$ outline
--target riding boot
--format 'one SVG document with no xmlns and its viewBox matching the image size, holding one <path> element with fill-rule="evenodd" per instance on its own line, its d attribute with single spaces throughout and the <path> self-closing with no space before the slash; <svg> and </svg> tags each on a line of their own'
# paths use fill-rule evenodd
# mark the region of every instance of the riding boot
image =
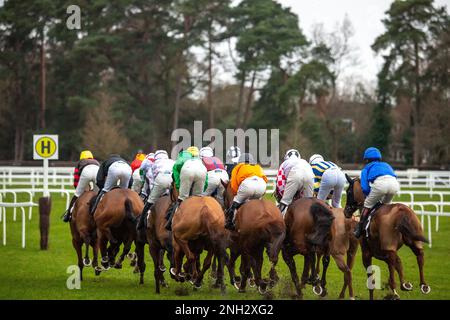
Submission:
<svg viewBox="0 0 450 320">
<path fill-rule="evenodd" d="M 71 212 L 73 207 L 75 203 L 78 198 L 78 197 L 74 195 L 71 200 L 68 208 L 66 212 L 64 213 L 63 218 L 62 218 L 64 222 L 69 222 L 71 220 L 72 216 L 72 212 Z"/>
<path fill-rule="evenodd" d="M 106 192 L 106 191 L 101 190 L 96 197 L 94 202 L 91 208 L 90 209 L 90 214 L 93 215 L 102 197 Z"/>
<path fill-rule="evenodd" d="M 238 202 L 234 201 L 230 207 L 226 212 L 226 219 L 225 228 L 229 230 L 235 230 L 235 226 L 233 221 L 234 217 L 234 212 L 240 205 Z"/>
<path fill-rule="evenodd" d="M 176 210 L 181 203 L 182 201 L 181 199 L 177 199 L 174 206 L 172 207 L 170 212 L 168 214 L 168 221 L 165 226 L 165 229 L 169 231 L 172 231 L 172 219 Z"/>
<path fill-rule="evenodd" d="M 147 217 L 148 212 L 153 204 L 154 203 L 147 202 L 144 207 L 137 225 L 137 230 L 140 230 L 144 228 L 145 224 L 145 220 Z"/>
<path fill-rule="evenodd" d="M 370 210 L 370 208 L 368 208 L 364 207 L 361 213 L 360 221 L 357 225 L 354 232 L 354 236 L 359 239 L 361 235 L 367 219 L 368 214 Z"/>
<path fill-rule="evenodd" d="M 283 203 L 280 202 L 278 206 L 279 209 L 282 215 L 283 216 L 284 216 L 284 212 L 287 207 L 287 205 Z"/>
</svg>

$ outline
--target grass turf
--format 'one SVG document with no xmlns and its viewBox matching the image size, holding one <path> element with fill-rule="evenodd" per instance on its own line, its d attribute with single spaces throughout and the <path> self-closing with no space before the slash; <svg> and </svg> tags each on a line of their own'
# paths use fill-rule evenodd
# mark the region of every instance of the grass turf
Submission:
<svg viewBox="0 0 450 320">
<path fill-rule="evenodd" d="M 264 299 L 254 288 L 248 288 L 247 293 L 238 293 L 228 282 L 228 274 L 225 278 L 227 285 L 226 292 L 211 288 L 212 281 L 207 273 L 203 287 L 195 292 L 189 283 L 176 283 L 165 273 L 170 288 L 163 288 L 160 296 L 154 293 L 153 265 L 146 246 L 146 261 L 147 267 L 144 286 L 138 284 L 138 275 L 134 273 L 127 259 L 122 270 L 112 269 L 96 277 L 92 268 L 85 268 L 83 281 L 80 289 L 69 290 L 65 284 L 70 274 L 66 272 L 68 267 L 77 263 L 76 254 L 72 246 L 69 225 L 62 222 L 59 217 L 65 210 L 65 199 L 53 194 L 49 242 L 49 248 L 46 252 L 39 249 L 39 218 L 38 209 L 34 207 L 32 221 L 26 220 L 27 240 L 25 249 L 21 249 L 21 217 L 19 209 L 17 222 L 12 220 L 12 209 L 7 209 L 7 246 L 0 245 L 0 299 L 123 299 L 128 300 L 151 299 L 222 299 L 233 300 Z M 450 266 L 449 252 L 450 244 L 450 219 L 441 217 L 439 232 L 434 231 L 435 218 L 432 218 L 433 228 L 433 248 L 425 247 L 425 277 L 432 290 L 429 295 L 420 294 L 418 271 L 415 257 L 408 247 L 403 247 L 399 252 L 405 270 L 405 278 L 413 283 L 415 289 L 411 292 L 398 291 L 402 299 L 450 299 L 450 277 L 448 273 Z M 290 299 L 294 292 L 293 286 L 288 269 L 280 255 L 279 263 L 277 269 L 281 280 L 272 291 L 272 299 Z M 366 276 L 362 265 L 360 249 L 359 248 L 353 271 L 353 284 L 357 299 L 367 299 Z M 328 299 L 337 299 L 343 282 L 343 275 L 337 268 L 333 260 L 331 261 L 327 278 Z M 380 299 L 389 293 L 387 288 L 388 271 L 384 262 L 374 260 L 373 263 L 381 267 L 382 290 L 375 290 L 375 298 Z M 304 299 L 319 299 L 312 292 L 310 285 L 304 291 Z M 303 266 L 303 257 L 295 256 L 299 275 Z M 264 264 L 264 276 L 268 274 L 268 263 Z M 12 201 L 12 196 L 6 196 L 3 201 Z M 430 200 L 427 195 L 416 200 Z M 37 201 L 39 194 L 33 198 Z M 18 201 L 28 199 L 24 197 Z"/>
</svg>

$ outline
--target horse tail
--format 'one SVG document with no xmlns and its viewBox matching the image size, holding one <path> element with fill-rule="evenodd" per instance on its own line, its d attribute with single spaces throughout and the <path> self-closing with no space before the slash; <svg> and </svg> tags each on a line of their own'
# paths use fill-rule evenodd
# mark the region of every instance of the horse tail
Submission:
<svg viewBox="0 0 450 320">
<path fill-rule="evenodd" d="M 316 202 L 311 205 L 310 209 L 310 213 L 312 214 L 314 222 L 314 229 L 315 231 L 310 239 L 309 239 L 312 243 L 319 244 L 322 246 L 325 245 L 325 240 L 331 231 L 331 226 L 334 218 L 333 214 L 330 209 L 326 207 L 319 203 Z"/>
<path fill-rule="evenodd" d="M 269 254 L 269 258 L 271 262 L 273 262 L 277 261 L 280 250 L 285 238 L 286 232 L 285 228 L 282 228 L 281 232 L 277 229 L 275 232 L 274 238 L 270 246 Z"/>
<path fill-rule="evenodd" d="M 414 223 L 409 216 L 404 214 L 401 218 L 397 226 L 397 228 L 404 238 L 409 239 L 412 241 L 421 241 L 426 243 L 430 242 L 421 234 L 420 228 L 415 224 Z"/>
<path fill-rule="evenodd" d="M 132 223 L 136 223 L 137 220 L 133 213 L 133 206 L 132 202 L 128 197 L 125 201 L 124 206 L 125 204 L 125 210 L 126 218 L 132 222 Z"/>
</svg>

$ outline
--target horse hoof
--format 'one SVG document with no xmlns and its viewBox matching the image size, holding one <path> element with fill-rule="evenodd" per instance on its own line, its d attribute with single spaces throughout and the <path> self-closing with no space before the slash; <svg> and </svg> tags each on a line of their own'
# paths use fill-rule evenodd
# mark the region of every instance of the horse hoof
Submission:
<svg viewBox="0 0 450 320">
<path fill-rule="evenodd" d="M 355 297 L 350 297 L 349 300 L 355 301 L 356 300 Z"/>
<path fill-rule="evenodd" d="M 116 263 L 114 266 L 115 269 L 122 269 L 122 264 L 120 264 Z"/>
<path fill-rule="evenodd" d="M 175 268 L 170 268 L 170 274 L 175 277 L 176 277 L 176 275 Z"/>
<path fill-rule="evenodd" d="M 201 289 L 202 285 L 200 284 L 195 283 L 193 284 L 194 288 L 194 289 L 198 290 Z"/>
<path fill-rule="evenodd" d="M 164 281 L 163 281 L 160 283 L 162 287 L 167 288 L 169 287 L 168 283 Z"/>
<path fill-rule="evenodd" d="M 166 267 L 163 265 L 161 266 L 159 266 L 159 270 L 164 273 L 166 271 Z"/>
<path fill-rule="evenodd" d="M 323 291 L 320 295 L 320 297 L 324 298 L 325 297 L 326 297 L 328 293 L 326 288 L 323 288 Z"/>
<path fill-rule="evenodd" d="M 210 274 L 210 278 L 213 280 L 217 280 L 217 276 L 216 273 L 212 272 Z"/>
<path fill-rule="evenodd" d="M 233 285 L 240 293 L 241 288 L 240 290 L 240 285 L 236 282 L 234 282 Z"/>
<path fill-rule="evenodd" d="M 135 252 L 131 252 L 127 254 L 127 258 L 131 260 L 136 260 L 137 256 Z"/>
<path fill-rule="evenodd" d="M 384 300 L 400 300 L 400 296 L 397 294 L 390 294 L 386 296 L 385 295 Z"/>
<path fill-rule="evenodd" d="M 248 285 L 253 288 L 254 287 L 256 286 L 255 280 L 253 278 L 248 280 Z"/>
<path fill-rule="evenodd" d="M 83 264 L 86 268 L 87 267 L 91 266 L 91 260 L 88 258 L 84 258 L 83 260 Z"/>
<path fill-rule="evenodd" d="M 268 286 L 264 285 L 262 286 L 258 286 L 258 292 L 262 295 L 266 294 L 268 292 L 267 287 Z"/>
<path fill-rule="evenodd" d="M 313 285 L 313 293 L 319 296 L 321 296 L 323 292 L 323 288 L 319 285 L 315 285 L 314 287 Z"/>
<path fill-rule="evenodd" d="M 427 285 L 423 284 L 422 284 L 420 288 L 422 293 L 425 294 L 429 294 L 431 291 L 431 287 Z"/>
<path fill-rule="evenodd" d="M 413 285 L 409 282 L 404 282 L 406 283 L 402 283 L 401 286 L 401 290 L 404 291 L 412 291 L 413 287 Z"/>
<path fill-rule="evenodd" d="M 135 267 L 137 263 L 136 260 L 131 260 L 130 265 L 131 267 Z"/>
</svg>

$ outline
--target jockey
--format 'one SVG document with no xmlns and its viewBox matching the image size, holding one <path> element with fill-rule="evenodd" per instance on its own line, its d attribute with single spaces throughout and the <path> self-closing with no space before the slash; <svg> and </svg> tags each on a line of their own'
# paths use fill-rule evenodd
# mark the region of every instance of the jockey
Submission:
<svg viewBox="0 0 450 320">
<path fill-rule="evenodd" d="M 187 150 L 180 152 L 176 161 L 173 167 L 173 178 L 175 186 L 178 192 L 178 198 L 174 205 L 170 209 L 168 215 L 168 221 L 165 227 L 170 231 L 171 229 L 172 217 L 176 210 L 183 200 L 187 199 L 190 196 L 201 195 L 206 188 L 207 184 L 207 169 L 203 164 L 199 157 L 199 151 L 197 147 L 191 145 Z"/>
<path fill-rule="evenodd" d="M 79 160 L 74 170 L 74 183 L 75 193 L 70 202 L 69 207 L 63 216 L 63 221 L 68 223 L 71 219 L 72 213 L 72 209 L 76 201 L 83 193 L 89 185 L 91 181 L 95 187 L 95 184 L 97 173 L 99 169 L 99 162 L 95 160 L 91 151 L 87 150 L 81 152 Z"/>
<path fill-rule="evenodd" d="M 235 211 L 246 201 L 252 199 L 260 199 L 265 194 L 267 182 L 268 180 L 262 168 L 254 160 L 252 155 L 248 153 L 244 153 L 239 158 L 239 162 L 233 169 L 230 181 L 232 190 L 235 195 L 232 205 L 226 210 L 226 220 L 225 229 L 234 230 L 235 228 L 233 220 Z"/>
<path fill-rule="evenodd" d="M 317 196 L 318 199 L 326 201 L 332 192 L 332 207 L 337 208 L 341 208 L 340 204 L 343 191 L 346 179 L 344 174 L 341 170 L 337 165 L 330 161 L 325 161 L 323 157 L 319 154 L 315 154 L 310 157 L 309 163 L 312 167 L 314 174 L 314 192 Z"/>
<path fill-rule="evenodd" d="M 154 162 L 150 166 L 150 168 L 147 172 L 147 176 L 151 176 L 151 179 L 153 186 L 147 201 L 144 207 L 138 223 L 137 227 L 138 231 L 144 227 L 144 222 L 151 207 L 156 201 L 159 198 L 170 188 L 172 181 L 172 173 L 174 161 L 168 157 L 167 151 L 163 150 L 157 150 L 154 155 Z"/>
<path fill-rule="evenodd" d="M 226 170 L 228 174 L 229 177 L 231 177 L 231 175 L 233 168 L 237 165 L 240 155 L 241 157 L 241 152 L 239 147 L 235 146 L 231 146 L 227 152 Z"/>
<path fill-rule="evenodd" d="M 151 167 L 151 166 L 155 159 L 154 158 L 155 154 L 154 153 L 150 153 L 148 154 L 147 154 L 141 165 L 139 169 L 140 179 L 144 184 L 142 188 L 141 189 L 140 195 L 143 200 L 145 200 L 148 196 L 152 187 L 152 183 L 151 178 L 151 174 L 147 175 Z"/>
<path fill-rule="evenodd" d="M 362 190 L 366 197 L 365 199 L 360 221 L 354 232 L 355 237 L 359 238 L 363 230 L 362 229 L 372 208 L 378 203 L 390 203 L 395 195 L 400 190 L 400 186 L 396 178 L 397 177 L 392 167 L 387 163 L 381 161 L 382 157 L 381 153 L 377 148 L 371 147 L 366 149 L 363 158 L 367 163 L 361 172 L 361 176 L 360 177 Z"/>
<path fill-rule="evenodd" d="M 208 184 L 206 189 L 203 193 L 204 196 L 210 196 L 216 192 L 216 197 L 220 204 L 223 205 L 223 196 L 225 189 L 222 182 L 227 183 L 229 182 L 229 177 L 222 162 L 219 158 L 213 156 L 213 151 L 211 147 L 205 147 L 200 150 L 200 156 L 207 170 Z"/>
<path fill-rule="evenodd" d="M 276 192 L 277 198 L 281 198 L 278 206 L 281 213 L 291 204 L 297 192 L 301 192 L 302 197 L 313 197 L 314 174 L 310 165 L 306 160 L 302 159 L 298 150 L 294 149 L 290 149 L 285 153 L 284 161 L 280 166 L 277 175 Z"/>
<path fill-rule="evenodd" d="M 90 212 L 92 215 L 95 211 L 99 202 L 104 194 L 109 191 L 116 186 L 120 181 L 119 187 L 122 189 L 131 188 L 132 184 L 132 170 L 130 166 L 127 161 L 122 158 L 119 155 L 113 154 L 105 161 L 101 164 L 97 174 L 96 182 L 98 187 L 100 190 L 95 200 L 94 204 L 91 208 Z"/>
<path fill-rule="evenodd" d="M 142 182 L 140 176 L 140 170 L 139 170 L 142 163 L 145 158 L 145 154 L 141 153 L 143 152 L 138 152 L 135 157 L 131 164 L 133 180 L 133 184 L 132 189 L 139 194 L 141 192 L 142 186 Z"/>
</svg>

